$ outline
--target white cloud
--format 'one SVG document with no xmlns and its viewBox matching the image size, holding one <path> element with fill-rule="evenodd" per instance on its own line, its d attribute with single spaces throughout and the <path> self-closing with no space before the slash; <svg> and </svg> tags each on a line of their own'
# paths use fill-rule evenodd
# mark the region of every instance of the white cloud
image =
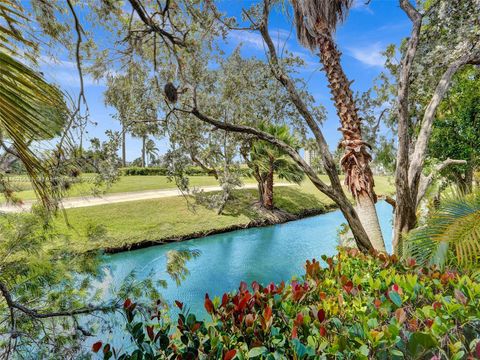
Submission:
<svg viewBox="0 0 480 360">
<path fill-rule="evenodd" d="M 241 43 L 245 46 L 257 50 L 263 50 L 267 48 L 262 37 L 260 33 L 251 31 L 233 31 L 229 33 L 228 38 L 229 41 L 235 44 L 239 44 Z M 279 28 L 275 28 L 269 30 L 272 40 L 275 46 L 280 53 L 284 48 L 287 49 L 288 48 L 288 44 L 294 37 L 294 33 L 288 30 L 283 29 Z"/>
<path fill-rule="evenodd" d="M 58 84 L 62 87 L 76 88 L 80 88 L 80 79 L 78 73 L 77 65 L 75 62 L 67 60 L 59 60 L 46 56 L 41 56 L 39 61 L 40 71 L 42 71 L 47 79 Z M 101 86 L 105 84 L 95 81 L 90 75 L 86 74 L 84 69 L 83 74 L 84 87 L 93 86 Z M 84 64 L 83 68 L 89 64 Z"/>
<path fill-rule="evenodd" d="M 240 44 L 241 43 L 249 47 L 259 50 L 264 50 L 264 42 L 260 34 L 248 31 L 232 31 L 228 36 L 229 40 L 234 43 Z"/>
<path fill-rule="evenodd" d="M 321 67 L 319 63 L 319 59 L 314 55 L 308 51 L 297 50 L 295 33 L 296 32 L 280 28 L 271 28 L 269 32 L 279 57 L 285 56 L 285 51 L 303 60 L 305 65 L 298 69 L 299 72 L 311 72 L 317 70 Z M 228 38 L 229 42 L 234 45 L 243 44 L 244 47 L 251 50 L 265 52 L 267 49 L 262 37 L 258 32 L 242 31 L 234 31 L 229 33 Z"/>
<path fill-rule="evenodd" d="M 353 10 L 362 11 L 370 14 L 374 14 L 373 10 L 370 8 L 369 4 L 367 4 L 366 0 L 354 0 L 352 7 Z"/>
<path fill-rule="evenodd" d="M 381 43 L 377 42 L 370 45 L 365 46 L 353 47 L 347 47 L 350 56 L 351 56 L 357 60 L 368 66 L 375 67 L 383 67 L 385 62 L 385 58 L 381 53 L 384 49 Z"/>
</svg>

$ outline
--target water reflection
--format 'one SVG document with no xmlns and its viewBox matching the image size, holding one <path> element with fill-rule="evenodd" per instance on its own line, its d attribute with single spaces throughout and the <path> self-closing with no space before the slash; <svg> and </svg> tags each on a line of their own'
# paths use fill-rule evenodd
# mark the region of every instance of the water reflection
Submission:
<svg viewBox="0 0 480 360">
<path fill-rule="evenodd" d="M 290 280 L 293 276 L 302 274 L 305 260 L 315 258 L 319 259 L 322 254 L 334 255 L 337 244 L 336 236 L 338 227 L 345 221 L 339 210 L 330 213 L 288 223 L 274 226 L 241 230 L 223 234 L 219 234 L 180 243 L 176 243 L 123 253 L 105 257 L 105 266 L 110 274 L 106 280 L 109 284 L 118 285 L 133 269 L 140 280 L 153 273 L 156 279 L 166 279 L 169 287 L 161 292 L 163 296 L 170 304 L 175 300 L 182 301 L 201 316 L 205 316 L 203 301 L 205 293 L 209 293 L 211 297 L 220 296 L 224 293 L 236 289 L 240 281 L 250 283 L 255 280 L 263 284 Z M 166 253 L 170 250 L 176 250 L 185 248 L 201 250 L 201 256 L 186 263 L 191 274 L 179 287 L 166 273 Z M 390 206 L 384 202 L 380 202 L 377 206 L 386 243 L 390 245 L 392 212 Z"/>
</svg>

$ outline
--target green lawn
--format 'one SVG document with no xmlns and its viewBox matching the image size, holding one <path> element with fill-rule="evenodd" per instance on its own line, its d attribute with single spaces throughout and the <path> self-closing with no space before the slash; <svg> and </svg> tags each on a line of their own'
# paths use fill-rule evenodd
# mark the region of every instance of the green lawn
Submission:
<svg viewBox="0 0 480 360">
<path fill-rule="evenodd" d="M 123 176 L 109 188 L 104 187 L 100 189 L 104 193 L 117 193 L 164 189 L 171 189 L 176 187 L 175 182 L 169 181 L 166 176 Z M 27 176 L 9 176 L 11 184 L 16 191 L 16 195 L 23 200 L 31 200 L 35 199 L 35 195 Z M 66 195 L 68 197 L 72 197 L 92 195 L 94 187 L 93 182 L 94 174 L 85 174 L 81 176 L 81 182 L 73 185 Z M 203 186 L 218 185 L 218 182 L 212 176 L 193 176 L 189 178 L 190 186 Z M 246 177 L 243 182 L 247 183 L 251 183 L 255 180 Z M 3 199 L 0 196 L 0 203 Z"/>
<path fill-rule="evenodd" d="M 217 215 L 215 211 L 209 210 L 202 206 L 197 205 L 192 208 L 193 200 L 188 203 L 184 197 L 174 197 L 121 203 L 73 209 L 67 209 L 66 214 L 69 225 L 68 227 L 62 215 L 56 221 L 56 229 L 70 238 L 70 246 L 81 252 L 94 249 L 113 247 L 145 241 L 152 241 L 180 236 L 238 225 L 244 225 L 257 218 L 258 214 L 252 210 L 252 204 L 257 198 L 257 190 L 237 190 L 234 201 L 228 204 L 223 215 Z M 292 213 L 299 213 L 308 209 L 321 209 L 333 203 L 317 190 L 309 181 L 305 181 L 301 186 L 279 187 L 275 189 L 275 203 L 277 207 Z M 378 194 L 393 193 L 393 186 L 390 179 L 380 176 L 376 181 Z M 104 236 L 94 236 L 100 230 L 104 232 Z M 124 188 L 132 188 L 125 184 Z"/>
</svg>

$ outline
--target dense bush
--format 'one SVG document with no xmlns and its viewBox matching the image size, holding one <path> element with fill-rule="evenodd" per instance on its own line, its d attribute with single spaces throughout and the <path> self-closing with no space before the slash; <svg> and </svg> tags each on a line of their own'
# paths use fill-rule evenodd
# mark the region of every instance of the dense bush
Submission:
<svg viewBox="0 0 480 360">
<path fill-rule="evenodd" d="M 167 168 L 163 167 L 124 167 L 126 168 L 121 168 L 120 171 L 121 175 L 126 176 L 136 176 L 140 175 L 141 176 L 153 175 L 166 176 L 168 172 Z"/>
<path fill-rule="evenodd" d="M 355 250 L 343 250 L 334 258 L 324 258 L 325 268 L 315 261 L 306 263 L 306 274 L 301 281 L 295 280 L 288 284 L 262 286 L 255 282 L 249 287 L 242 282 L 238 291 L 212 300 L 205 295 L 205 308 L 211 316 L 211 321 L 199 321 L 181 302 L 176 303 L 181 312 L 175 324 L 164 321 L 157 310 L 152 310 L 150 323 L 144 323 L 135 304 L 126 299 L 124 306 L 128 330 L 135 345 L 130 353 L 121 355 L 109 345 L 96 342 L 92 349 L 106 358 L 135 359 L 318 359 L 326 358 L 351 359 L 377 358 L 382 359 L 480 359 L 480 283 L 471 276 L 450 271 L 442 272 L 436 269 L 417 266 L 412 259 L 407 264 L 385 255 L 365 255 Z"/>
</svg>

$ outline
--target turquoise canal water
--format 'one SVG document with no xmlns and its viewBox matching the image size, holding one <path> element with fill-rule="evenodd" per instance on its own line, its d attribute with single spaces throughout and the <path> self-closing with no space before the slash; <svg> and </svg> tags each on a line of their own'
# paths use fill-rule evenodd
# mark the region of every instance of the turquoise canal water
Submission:
<svg viewBox="0 0 480 360">
<path fill-rule="evenodd" d="M 107 275 L 103 284 L 104 288 L 120 284 L 130 272 L 134 271 L 139 279 L 153 276 L 154 280 L 162 279 L 167 281 L 168 287 L 161 292 L 164 299 L 171 304 L 176 300 L 181 301 L 198 315 L 205 316 L 203 305 L 205 293 L 213 297 L 237 289 L 240 282 L 245 281 L 249 284 L 255 280 L 263 284 L 290 280 L 294 276 L 301 276 L 304 272 L 303 267 L 307 259 L 320 258 L 322 254 L 331 255 L 336 254 L 337 238 L 337 231 L 340 225 L 346 221 L 338 210 L 329 213 L 283 224 L 260 228 L 254 228 L 219 234 L 197 239 L 106 256 L 104 264 Z M 166 273 L 166 254 L 170 249 L 198 249 L 201 253 L 199 257 L 186 263 L 191 275 L 178 286 Z M 383 201 L 377 204 L 383 232 L 387 246 L 391 248 L 392 207 Z"/>
</svg>

